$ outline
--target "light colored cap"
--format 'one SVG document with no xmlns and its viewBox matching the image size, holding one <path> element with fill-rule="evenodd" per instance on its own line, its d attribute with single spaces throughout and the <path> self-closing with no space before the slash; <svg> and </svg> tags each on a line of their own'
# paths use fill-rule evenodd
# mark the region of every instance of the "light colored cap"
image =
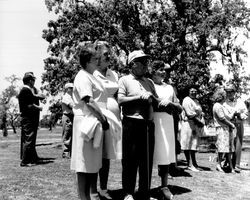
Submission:
<svg viewBox="0 0 250 200">
<path fill-rule="evenodd" d="M 226 84 L 225 89 L 225 91 L 229 92 L 232 91 L 236 91 L 236 89 L 234 85 L 230 83 L 228 84 Z"/>
<path fill-rule="evenodd" d="M 128 64 L 129 64 L 134 60 L 138 58 L 145 57 L 150 57 L 150 56 L 146 54 L 141 50 L 136 50 L 134 51 L 130 53 L 129 52 L 128 59 Z"/>
<path fill-rule="evenodd" d="M 73 83 L 66 83 L 65 85 L 65 89 L 69 88 L 73 88 L 74 87 Z"/>
</svg>

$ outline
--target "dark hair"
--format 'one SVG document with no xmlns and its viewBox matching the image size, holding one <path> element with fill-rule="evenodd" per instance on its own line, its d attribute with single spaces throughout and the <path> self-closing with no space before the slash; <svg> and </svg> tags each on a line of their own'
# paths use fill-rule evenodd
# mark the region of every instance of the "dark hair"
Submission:
<svg viewBox="0 0 250 200">
<path fill-rule="evenodd" d="M 164 68 L 165 67 L 165 63 L 163 61 L 159 60 L 156 60 L 152 62 L 151 67 L 151 71 L 152 69 L 151 73 L 154 74 L 155 74 L 155 72 L 159 69 L 163 67 Z"/>
<path fill-rule="evenodd" d="M 88 62 L 90 62 L 91 58 L 95 55 L 95 51 L 93 47 L 93 45 L 90 45 L 90 44 L 80 49 L 79 54 L 79 62 L 81 66 L 81 67 L 85 69 Z"/>
<path fill-rule="evenodd" d="M 30 80 L 34 80 L 36 79 L 32 76 L 28 74 L 25 74 L 24 78 L 23 76 L 23 84 L 27 85 L 28 84 Z"/>
</svg>

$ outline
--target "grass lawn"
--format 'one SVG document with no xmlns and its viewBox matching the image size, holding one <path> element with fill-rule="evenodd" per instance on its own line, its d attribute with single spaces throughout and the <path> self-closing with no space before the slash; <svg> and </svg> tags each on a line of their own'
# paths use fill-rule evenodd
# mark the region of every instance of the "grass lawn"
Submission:
<svg viewBox="0 0 250 200">
<path fill-rule="evenodd" d="M 47 130 L 38 130 L 37 151 L 40 157 L 47 158 L 49 163 L 30 167 L 20 167 L 19 151 L 20 149 L 20 130 L 15 136 L 11 131 L 6 139 L 0 136 L 0 200 L 78 200 L 75 184 L 75 177 L 73 172 L 69 170 L 70 160 L 61 158 L 62 149 L 60 140 L 61 134 L 61 127 L 54 129 L 52 133 Z M 184 176 L 174 177 L 169 179 L 170 190 L 175 194 L 175 200 L 250 200 L 250 170 L 244 170 L 239 174 L 222 173 L 215 170 L 216 161 L 210 161 L 216 155 L 213 153 L 197 153 L 198 164 L 205 169 L 200 172 L 193 172 L 186 170 Z M 111 169 L 109 179 L 109 188 L 115 200 L 121 199 L 121 165 L 120 161 L 111 161 Z M 153 192 L 160 184 L 160 180 L 157 174 L 156 165 L 153 170 L 152 185 Z M 184 160 L 183 152 L 179 157 L 180 162 Z M 182 164 L 179 166 L 185 168 Z"/>
</svg>

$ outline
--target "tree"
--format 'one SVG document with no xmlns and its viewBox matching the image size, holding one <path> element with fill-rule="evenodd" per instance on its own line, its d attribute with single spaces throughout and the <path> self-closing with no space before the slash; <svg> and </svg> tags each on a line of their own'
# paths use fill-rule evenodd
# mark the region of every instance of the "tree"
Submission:
<svg viewBox="0 0 250 200">
<path fill-rule="evenodd" d="M 7 135 L 7 123 L 11 123 L 10 124 L 13 129 L 13 132 L 16 133 L 16 125 L 18 125 L 19 110 L 17 100 L 16 102 L 17 93 L 18 95 L 17 88 L 18 88 L 17 84 L 20 79 L 16 75 L 12 75 L 9 77 L 4 78 L 9 82 L 10 82 L 10 86 L 9 86 L 1 93 L 0 98 L 0 104 L 2 105 L 0 111 L 1 111 L 0 115 L 2 122 L 2 128 L 5 135 L 6 137 Z"/>
<path fill-rule="evenodd" d="M 181 100 L 186 96 L 185 89 L 189 86 L 194 84 L 199 85 L 201 90 L 200 99 L 208 120 L 211 119 L 211 107 L 212 103 L 210 98 L 212 91 L 209 85 L 209 81 L 211 78 L 209 65 L 215 58 L 215 52 L 220 54 L 224 64 L 228 66 L 228 70 L 233 73 L 233 78 L 237 87 L 242 89 L 248 78 L 241 76 L 242 64 L 243 59 L 246 54 L 243 50 L 241 46 L 235 43 L 237 37 L 236 30 L 241 30 L 248 38 L 248 32 L 246 26 L 250 15 L 250 11 L 242 0 L 223 0 L 219 1 L 205 0 L 140 0 L 136 1 L 132 0 L 115 0 L 97 1 L 93 4 L 81 1 L 46 0 L 46 4 L 49 10 L 54 10 L 58 15 L 58 19 L 54 21 L 49 21 L 47 29 L 43 31 L 43 38 L 49 42 L 48 50 L 51 56 L 45 59 L 45 72 L 42 78 L 44 83 L 50 83 L 44 87 L 53 94 L 55 94 L 62 89 L 63 84 L 68 81 L 72 81 L 79 68 L 76 58 L 78 44 L 84 41 L 106 40 L 110 43 L 117 58 L 125 54 L 125 58 L 131 50 L 142 49 L 147 53 L 151 55 L 153 59 L 160 59 L 169 64 L 172 70 L 171 77 Z M 65 7 L 65 1 L 69 6 Z M 117 63 L 121 66 L 121 62 Z"/>
</svg>

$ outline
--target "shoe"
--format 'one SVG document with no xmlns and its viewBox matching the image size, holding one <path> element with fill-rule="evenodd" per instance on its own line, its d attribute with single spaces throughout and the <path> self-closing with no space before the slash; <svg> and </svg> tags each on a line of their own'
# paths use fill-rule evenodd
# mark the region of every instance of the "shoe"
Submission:
<svg viewBox="0 0 250 200">
<path fill-rule="evenodd" d="M 93 200 L 100 200 L 99 194 L 97 193 L 93 193 L 91 194 L 90 195 L 90 199 Z"/>
<path fill-rule="evenodd" d="M 23 167 L 31 167 L 36 165 L 33 163 L 22 163 L 21 161 L 20 166 Z"/>
<path fill-rule="evenodd" d="M 201 171 L 197 168 L 193 166 L 188 166 L 188 168 L 187 169 L 192 171 L 194 172 L 198 172 Z"/>
<path fill-rule="evenodd" d="M 173 195 L 169 189 L 168 187 L 162 187 L 161 190 L 161 195 L 164 197 L 161 199 L 168 200 L 172 200 L 174 196 Z"/>
<path fill-rule="evenodd" d="M 134 200 L 133 196 L 129 194 L 125 196 L 124 199 L 125 200 Z"/>
<path fill-rule="evenodd" d="M 236 173 L 240 173 L 241 171 L 242 170 L 238 167 L 235 167 L 234 170 Z"/>
<path fill-rule="evenodd" d="M 216 170 L 220 172 L 224 172 L 224 171 L 219 164 L 218 166 L 217 164 L 216 169 Z"/>
<path fill-rule="evenodd" d="M 100 189 L 99 194 L 101 197 L 102 198 L 108 199 L 112 199 L 113 198 L 109 195 L 108 190 L 101 190 Z"/>
</svg>

